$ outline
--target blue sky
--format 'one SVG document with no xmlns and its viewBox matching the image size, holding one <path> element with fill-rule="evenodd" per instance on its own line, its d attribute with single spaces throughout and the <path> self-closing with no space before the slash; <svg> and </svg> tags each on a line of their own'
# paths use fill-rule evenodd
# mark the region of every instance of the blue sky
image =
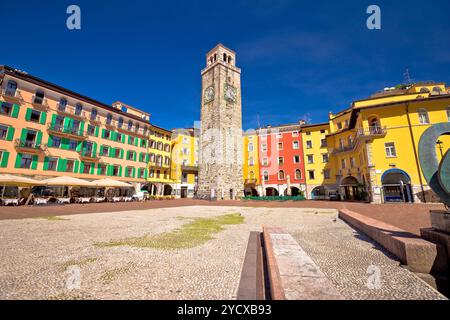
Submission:
<svg viewBox="0 0 450 320">
<path fill-rule="evenodd" d="M 326 121 L 329 111 L 335 112 L 344 109 L 354 100 L 362 98 L 387 86 L 393 86 L 403 82 L 403 72 L 409 68 L 412 79 L 450 82 L 450 0 L 418 1 L 375 1 L 347 0 L 335 1 L 253 0 L 231 1 L 105 1 L 23 1 L 3 1 L 1 5 L 3 28 L 0 63 L 12 66 L 106 103 L 119 100 L 152 113 L 152 123 L 169 129 L 192 126 L 194 121 L 199 119 L 201 88 L 200 70 L 205 66 L 205 53 L 220 42 L 237 52 L 237 65 L 242 68 L 243 129 L 256 128 L 259 115 L 261 125 L 294 122 L 304 118 L 312 122 Z M 79 32 L 66 29 L 66 7 L 71 4 L 79 5 L 82 13 L 82 28 Z M 374 31 L 366 29 L 366 8 L 372 4 L 380 5 L 382 14 L 382 29 Z"/>
</svg>

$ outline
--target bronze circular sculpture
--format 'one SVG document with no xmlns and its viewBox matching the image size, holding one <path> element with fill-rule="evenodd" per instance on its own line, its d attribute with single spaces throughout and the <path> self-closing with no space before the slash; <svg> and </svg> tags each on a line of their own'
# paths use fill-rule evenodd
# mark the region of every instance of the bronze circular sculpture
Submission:
<svg viewBox="0 0 450 320">
<path fill-rule="evenodd" d="M 437 158 L 436 149 L 436 144 L 440 136 L 445 135 L 450 135 L 450 122 L 434 124 L 423 133 L 419 142 L 419 159 L 421 168 L 424 176 L 430 187 L 439 197 L 449 212 L 450 204 L 450 150 L 447 150 L 440 163 Z"/>
</svg>

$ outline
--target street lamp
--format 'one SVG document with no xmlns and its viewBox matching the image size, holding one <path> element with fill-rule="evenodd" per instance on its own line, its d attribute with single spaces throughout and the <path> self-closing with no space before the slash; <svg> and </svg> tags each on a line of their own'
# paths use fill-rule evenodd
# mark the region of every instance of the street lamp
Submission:
<svg viewBox="0 0 450 320">
<path fill-rule="evenodd" d="M 443 157 L 443 142 L 440 140 L 439 139 L 436 143 L 438 146 L 440 150 L 441 156 L 442 159 Z"/>
</svg>

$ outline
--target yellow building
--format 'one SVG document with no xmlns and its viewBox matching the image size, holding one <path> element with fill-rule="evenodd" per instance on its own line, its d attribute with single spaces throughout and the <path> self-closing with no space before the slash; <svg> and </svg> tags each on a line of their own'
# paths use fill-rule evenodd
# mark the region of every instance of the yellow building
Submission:
<svg viewBox="0 0 450 320">
<path fill-rule="evenodd" d="M 243 133 L 243 173 L 244 185 L 245 189 L 244 191 L 245 195 L 250 195 L 257 196 L 258 194 L 262 194 L 261 190 L 257 190 L 260 183 L 259 179 L 260 175 L 259 165 L 258 136 L 255 130 L 251 130 Z"/>
<path fill-rule="evenodd" d="M 173 181 L 174 195 L 181 198 L 192 198 L 197 192 L 199 144 L 199 129 L 193 128 L 189 128 L 187 129 L 174 129 L 172 132 L 172 154 L 171 177 Z"/>
<path fill-rule="evenodd" d="M 303 147 L 306 184 L 306 195 L 307 199 L 325 199 L 327 196 L 327 189 L 329 185 L 334 185 L 335 181 L 334 174 L 335 176 L 334 167 L 330 163 L 330 159 L 327 146 L 327 135 L 330 131 L 330 123 L 325 123 L 302 125 L 301 130 Z"/>
<path fill-rule="evenodd" d="M 373 95 L 367 99 L 355 101 L 349 109 L 337 115 L 330 114 L 330 133 L 327 138 L 331 163 L 337 172 L 335 176 L 335 187 L 343 199 L 350 200 L 367 200 L 375 203 L 388 202 L 433 202 L 437 200 L 423 177 L 418 159 L 418 143 L 423 132 L 433 124 L 450 121 L 450 94 L 443 83 L 425 83 L 411 85 L 396 89 L 386 89 L 382 92 Z M 437 146 L 437 153 L 439 157 L 447 151 L 450 145 L 450 137 L 444 135 Z"/>
<path fill-rule="evenodd" d="M 148 183 L 148 190 L 151 195 L 171 195 L 173 190 L 172 185 L 171 172 L 171 131 L 162 128 L 154 125 L 152 125 L 149 131 L 148 162 L 148 175 L 147 179 Z"/>
</svg>

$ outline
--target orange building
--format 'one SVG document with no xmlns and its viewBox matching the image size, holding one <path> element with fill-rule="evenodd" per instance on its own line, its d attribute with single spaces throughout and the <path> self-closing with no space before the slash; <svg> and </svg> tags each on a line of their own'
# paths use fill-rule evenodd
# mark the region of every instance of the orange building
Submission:
<svg viewBox="0 0 450 320">
<path fill-rule="evenodd" d="M 120 102 L 109 105 L 97 101 L 26 73 L 6 66 L 0 66 L 0 82 L 1 86 L 0 105 L 0 173 L 9 173 L 40 179 L 64 175 L 91 180 L 107 177 L 131 183 L 138 190 L 145 184 L 148 176 L 149 146 L 150 114 Z"/>
</svg>

